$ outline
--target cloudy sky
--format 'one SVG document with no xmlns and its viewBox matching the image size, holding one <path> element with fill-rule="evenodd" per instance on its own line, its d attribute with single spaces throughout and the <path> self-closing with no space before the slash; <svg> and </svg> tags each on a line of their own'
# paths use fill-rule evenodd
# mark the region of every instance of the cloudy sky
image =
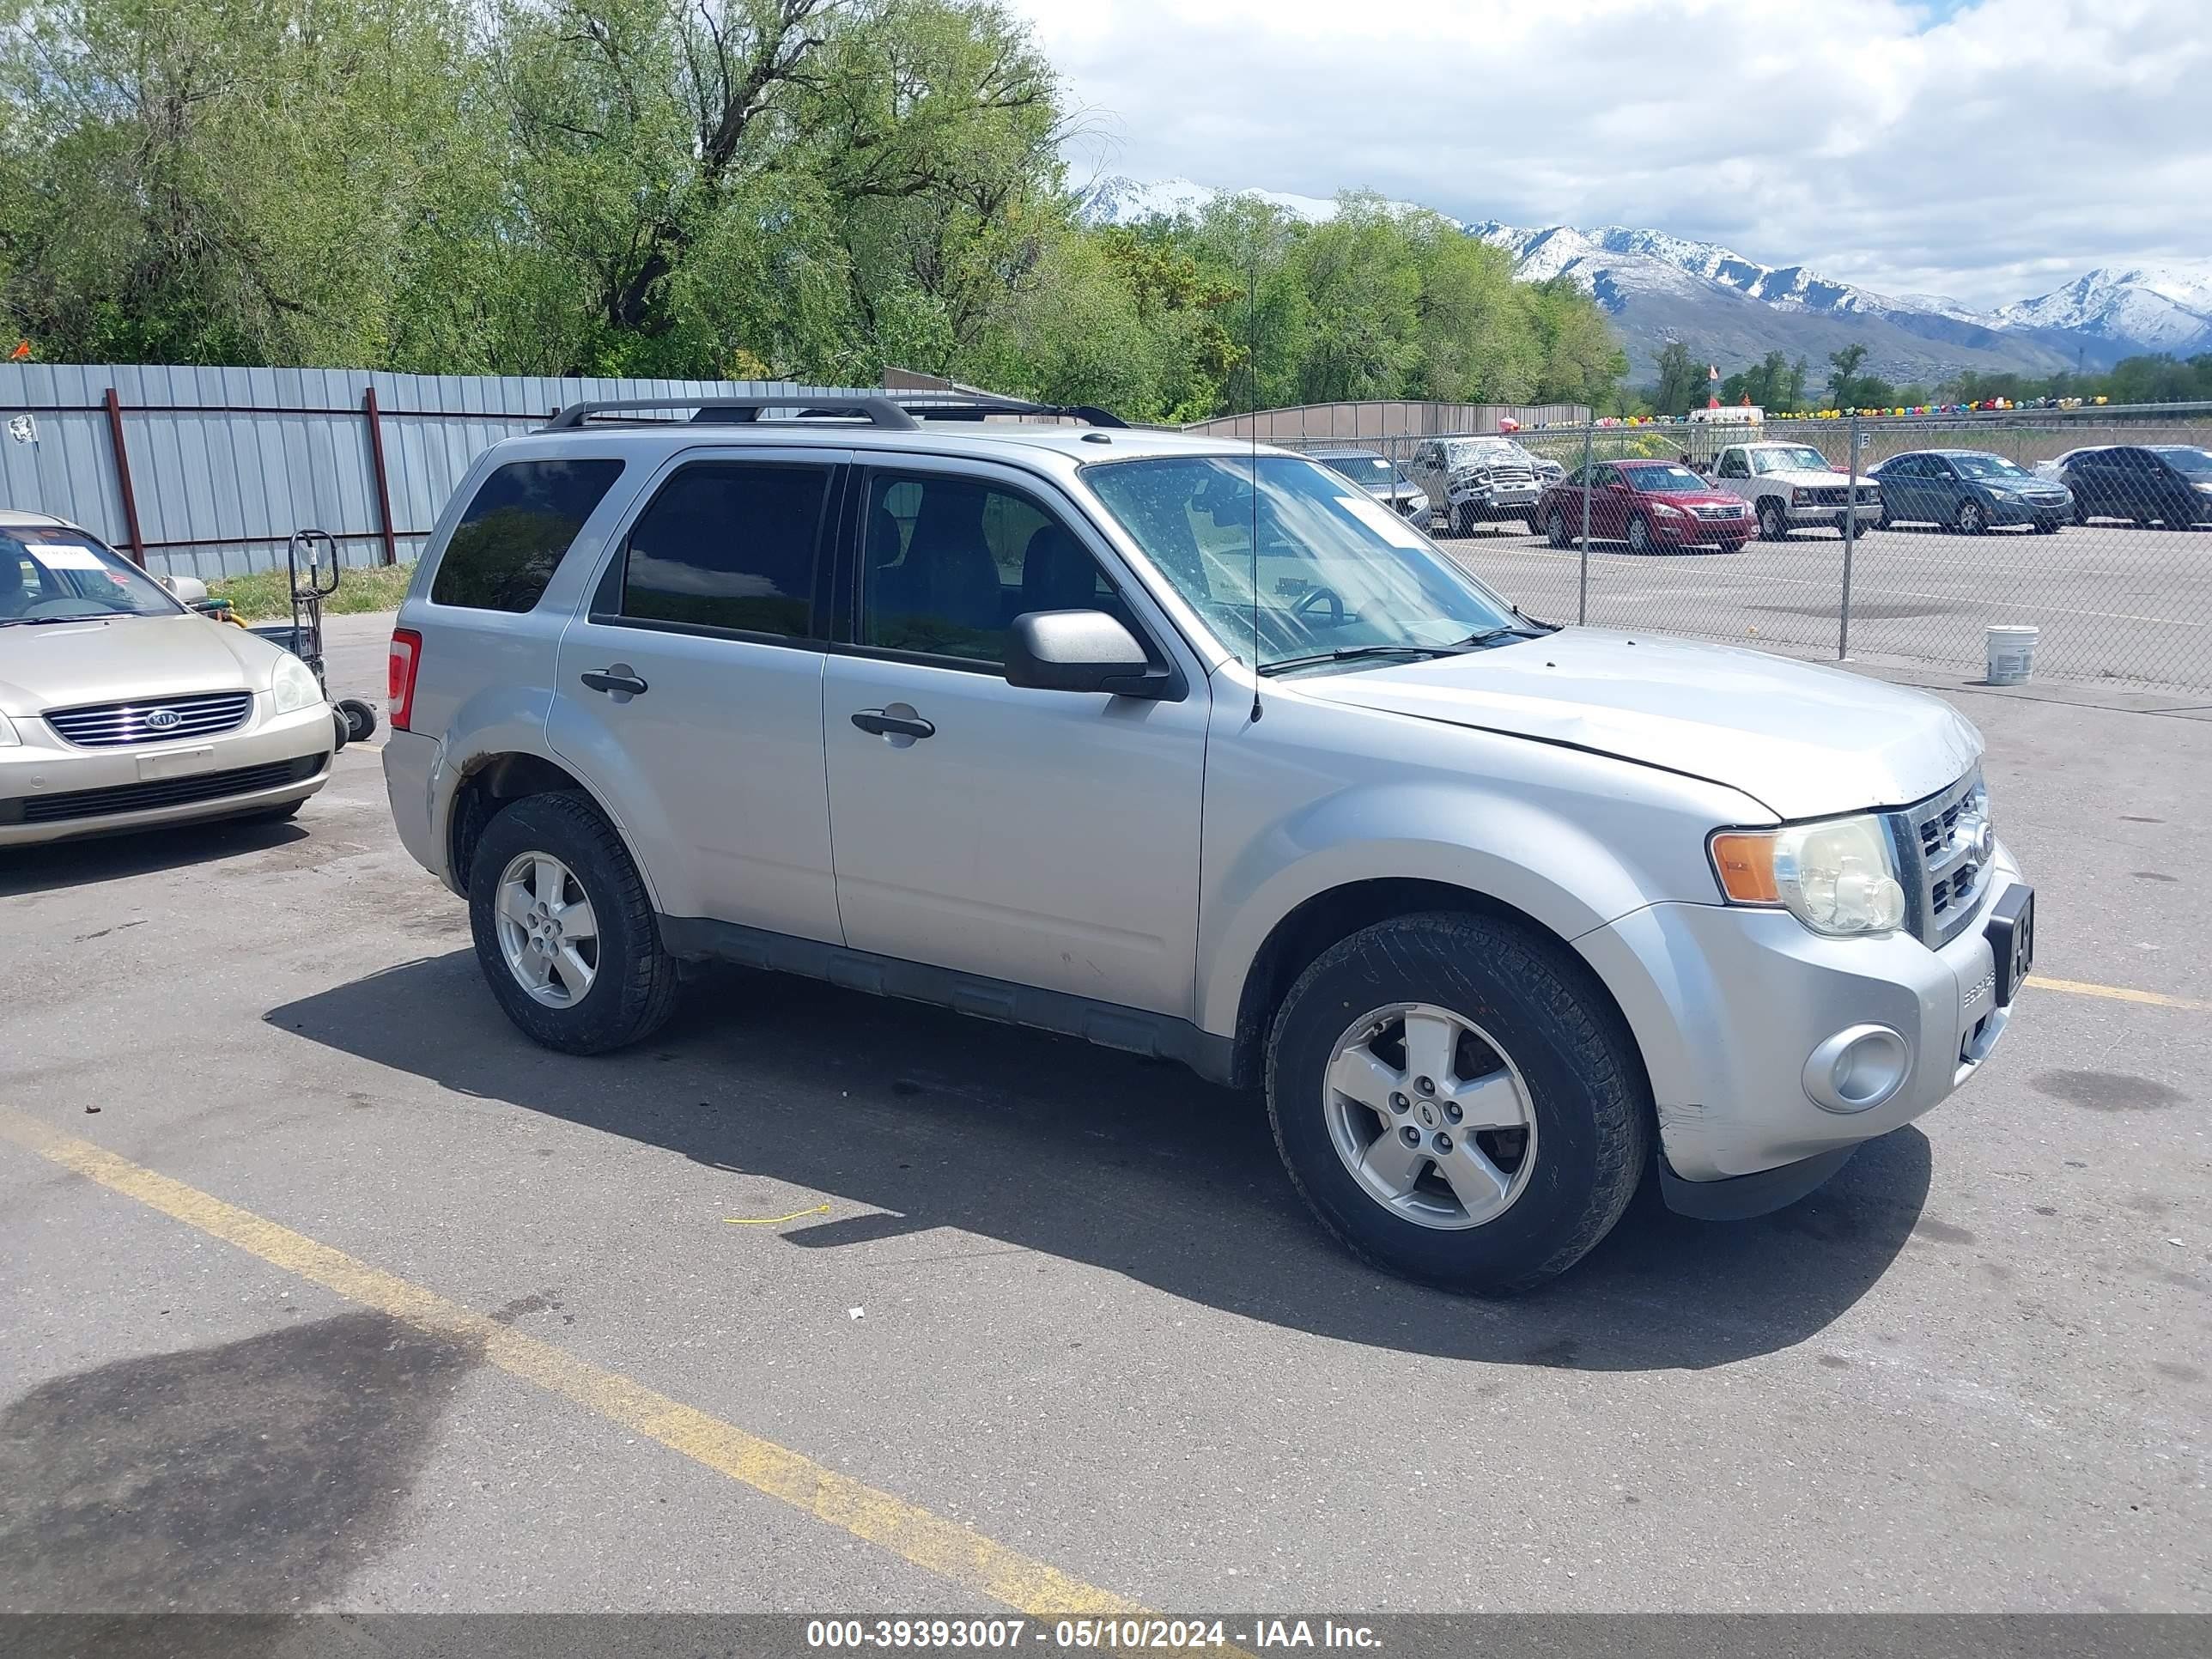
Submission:
<svg viewBox="0 0 2212 1659">
<path fill-rule="evenodd" d="M 2212 122 L 2204 118 L 2212 70 L 2212 0 L 1013 0 L 1062 74 L 1084 127 L 1067 150 L 1075 184 L 1112 173 L 1326 196 L 1367 186 L 1459 216 L 1526 225 L 1621 223 L 1722 242 L 1767 264 L 1800 264 L 1889 293 L 1934 292 L 1988 306 L 2045 292 L 2093 266 L 2212 262 Z"/>
</svg>

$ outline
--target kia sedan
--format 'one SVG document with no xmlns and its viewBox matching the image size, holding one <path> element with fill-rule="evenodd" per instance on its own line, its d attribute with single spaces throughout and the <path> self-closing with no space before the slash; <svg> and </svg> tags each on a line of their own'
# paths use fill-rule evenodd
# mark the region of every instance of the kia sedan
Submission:
<svg viewBox="0 0 2212 1659">
<path fill-rule="evenodd" d="M 336 743 L 336 720 L 314 674 L 301 659 L 246 631 L 197 614 L 85 530 L 46 515 L 0 510 L 0 847 L 221 817 L 289 816 L 326 783 Z"/>
</svg>

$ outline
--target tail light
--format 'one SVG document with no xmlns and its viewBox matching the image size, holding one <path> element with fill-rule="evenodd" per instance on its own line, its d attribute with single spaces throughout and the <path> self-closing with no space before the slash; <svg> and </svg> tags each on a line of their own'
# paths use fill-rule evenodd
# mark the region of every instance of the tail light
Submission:
<svg viewBox="0 0 2212 1659">
<path fill-rule="evenodd" d="M 414 629 L 395 629 L 389 650 L 386 709 L 390 728 L 396 731 L 411 730 L 411 708 L 421 653 L 421 635 Z"/>
</svg>

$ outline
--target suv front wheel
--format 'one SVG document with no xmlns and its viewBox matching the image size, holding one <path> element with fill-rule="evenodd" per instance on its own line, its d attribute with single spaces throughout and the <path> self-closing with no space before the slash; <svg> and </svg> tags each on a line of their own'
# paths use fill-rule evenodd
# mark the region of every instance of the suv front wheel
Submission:
<svg viewBox="0 0 2212 1659">
<path fill-rule="evenodd" d="M 1528 1289 L 1569 1268 L 1612 1230 L 1632 1197 L 1650 1159 L 1650 1103 L 1628 1034 L 1578 962 L 1533 929 L 1490 917 L 1438 912 L 1380 922 L 1330 947 L 1300 977 L 1277 1014 L 1267 1057 L 1269 1115 L 1291 1179 L 1324 1225 L 1354 1252 L 1387 1270 L 1455 1291 L 1505 1294 Z"/>
<path fill-rule="evenodd" d="M 530 796 L 507 805 L 486 826 L 471 860 L 468 888 L 472 933 L 482 972 L 505 1012 L 526 1034 L 544 1046 L 574 1054 L 599 1054 L 637 1042 L 659 1026 L 672 1012 L 677 984 L 676 963 L 662 945 L 653 911 L 635 865 L 611 826 L 583 795 L 564 792 Z"/>
</svg>

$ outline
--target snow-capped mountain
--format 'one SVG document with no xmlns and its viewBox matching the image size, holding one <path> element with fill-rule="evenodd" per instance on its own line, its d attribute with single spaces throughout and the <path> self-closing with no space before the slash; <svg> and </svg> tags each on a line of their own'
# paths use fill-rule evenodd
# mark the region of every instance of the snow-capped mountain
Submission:
<svg viewBox="0 0 2212 1659">
<path fill-rule="evenodd" d="M 2192 269 L 2097 269 L 2049 294 L 2004 307 L 1997 315 L 2008 326 L 2078 332 L 2130 345 L 2183 355 L 2212 348 L 2212 266 Z"/>
<path fill-rule="evenodd" d="M 1462 228 L 1511 255 L 1516 276 L 1532 282 L 1565 276 L 1588 290 L 1612 315 L 1631 353 L 1632 374 L 1647 375 L 1660 346 L 1671 338 L 1690 342 L 1723 364 L 1753 360 L 1773 349 L 1823 365 L 1827 354 L 1855 343 L 1868 347 L 1868 371 L 1898 382 L 1929 381 L 1960 368 L 2046 373 L 2084 364 L 2101 368 L 2131 352 L 2212 349 L 2212 270 L 2097 270 L 2051 294 L 1987 313 L 1940 295 L 1882 294 L 1832 279 L 1802 265 L 1770 266 L 1723 246 L 1651 229 L 1615 226 L 1522 228 L 1486 220 Z M 1224 191 L 1183 179 L 1150 183 L 1115 176 L 1100 179 L 1079 197 L 1079 211 L 1089 223 L 1125 223 L 1200 212 Z M 1336 212 L 1334 200 L 1267 191 L 1249 191 L 1311 223 L 1327 222 Z"/>
</svg>

